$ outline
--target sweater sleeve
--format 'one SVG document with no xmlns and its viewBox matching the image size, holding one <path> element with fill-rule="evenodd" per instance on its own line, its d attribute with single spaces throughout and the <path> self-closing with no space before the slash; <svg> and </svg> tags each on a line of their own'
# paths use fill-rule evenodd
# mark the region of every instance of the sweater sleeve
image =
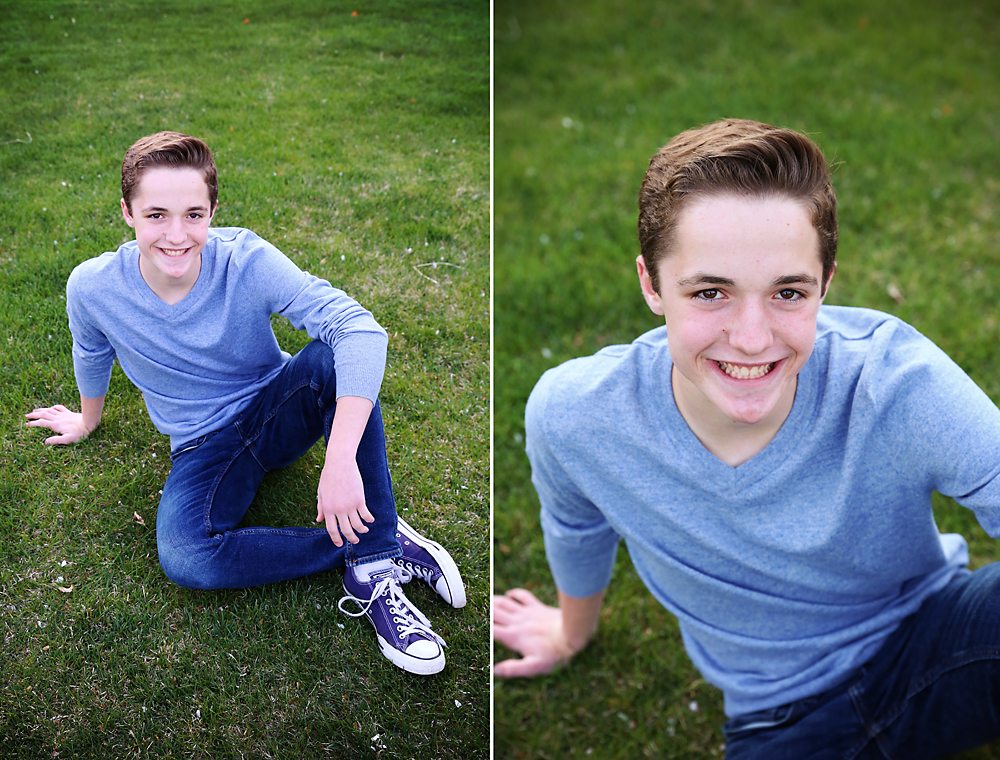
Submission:
<svg viewBox="0 0 1000 760">
<path fill-rule="evenodd" d="M 606 588 L 612 577 L 617 551 L 619 536 L 596 505 L 584 494 L 567 470 L 566 461 L 572 454 L 557 443 L 548 428 L 555 421 L 547 403 L 548 378 L 543 378 L 530 396 L 526 410 L 526 450 L 531 464 L 532 480 L 541 504 L 541 525 L 543 530 L 547 559 L 558 589 L 569 596 L 580 598 L 592 595 Z"/>
<path fill-rule="evenodd" d="M 71 274 L 68 280 L 66 294 L 67 312 L 73 344 L 72 353 L 76 381 L 80 394 L 86 398 L 97 398 L 106 394 L 109 387 L 111 373 L 115 357 L 114 349 L 102 331 L 90 320 L 86 306 L 88 297 L 88 290 L 83 269 L 78 266 Z"/>
<path fill-rule="evenodd" d="M 903 467 L 910 477 L 925 477 L 928 490 L 934 489 L 975 511 L 977 520 L 991 537 L 1000 537 L 1000 410 L 981 388 L 937 346 L 908 325 L 898 323 L 889 339 L 880 341 L 884 359 L 878 380 L 869 379 L 868 384 L 876 395 L 875 406 L 881 408 L 884 428 L 891 432 L 892 445 L 898 453 L 897 467 Z"/>
<path fill-rule="evenodd" d="M 334 287 L 327 281 L 303 271 L 276 248 L 260 238 L 251 255 L 244 260 L 252 270 L 251 287 L 262 290 L 272 312 L 286 317 L 296 329 L 304 329 L 311 338 L 324 342 L 333 349 L 337 375 L 337 397 L 360 396 L 376 402 L 385 370 L 388 339 L 386 333 L 370 312 L 343 291 Z"/>
</svg>

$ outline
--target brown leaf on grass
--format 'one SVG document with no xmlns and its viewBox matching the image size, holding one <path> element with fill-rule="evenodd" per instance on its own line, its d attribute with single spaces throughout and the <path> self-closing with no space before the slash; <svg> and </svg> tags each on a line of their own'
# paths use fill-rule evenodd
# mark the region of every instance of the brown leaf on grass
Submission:
<svg viewBox="0 0 1000 760">
<path fill-rule="evenodd" d="M 145 525 L 145 522 L 141 515 L 140 516 L 138 512 L 134 512 L 133 519 L 140 525 Z"/>
</svg>

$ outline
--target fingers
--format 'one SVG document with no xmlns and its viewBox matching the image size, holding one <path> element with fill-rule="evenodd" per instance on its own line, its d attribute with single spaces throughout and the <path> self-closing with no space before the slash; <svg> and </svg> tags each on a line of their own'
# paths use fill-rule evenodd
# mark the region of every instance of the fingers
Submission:
<svg viewBox="0 0 1000 760">
<path fill-rule="evenodd" d="M 339 530 L 337 529 L 335 521 L 327 520 L 327 531 L 333 542 L 338 548 L 343 546 L 344 542 Z"/>
<path fill-rule="evenodd" d="M 37 410 L 25 415 L 29 420 L 25 425 L 32 427 L 51 427 L 53 423 L 53 419 L 48 410 Z"/>
<path fill-rule="evenodd" d="M 520 659 L 509 659 L 495 664 L 493 668 L 494 675 L 501 678 L 507 678 L 526 677 L 527 673 L 530 669 L 530 663 L 527 664 L 527 657 Z"/>
<path fill-rule="evenodd" d="M 341 532 L 350 543 L 355 544 L 360 543 L 360 538 L 357 534 L 363 534 L 368 532 L 369 530 L 360 511 L 350 511 L 345 514 L 337 516 L 337 521 Z M 362 505 L 361 509 L 368 518 L 368 522 L 374 522 L 374 517 L 371 515 L 366 506 Z"/>
<path fill-rule="evenodd" d="M 337 527 L 335 519 L 326 519 L 326 529 L 333 543 L 338 547 L 343 547 L 343 540 Z M 325 518 L 325 516 L 320 503 L 317 503 L 317 515 L 316 522 L 322 522 Z"/>
<path fill-rule="evenodd" d="M 509 590 L 505 593 L 504 597 L 525 606 L 540 605 L 544 605 L 534 594 L 526 589 L 520 588 L 514 588 Z"/>
<path fill-rule="evenodd" d="M 507 591 L 503 596 L 492 596 L 492 609 L 495 622 L 499 624 L 504 625 L 530 611 L 534 607 L 546 607 L 543 603 L 529 591 L 520 588 L 516 588 Z"/>
<path fill-rule="evenodd" d="M 347 515 L 341 516 L 338 515 L 337 520 L 337 524 L 345 539 L 352 544 L 357 544 L 360 540 L 356 534 Z"/>
<path fill-rule="evenodd" d="M 554 670 L 556 663 L 550 662 L 534 656 L 527 656 L 520 659 L 510 659 L 497 663 L 493 669 L 494 675 L 503 678 L 527 678 L 550 673 Z"/>
<path fill-rule="evenodd" d="M 77 443 L 80 439 L 76 436 L 71 434 L 64 434 L 56 436 L 52 436 L 44 440 L 44 444 L 49 445 L 65 445 Z"/>
<path fill-rule="evenodd" d="M 375 518 L 371 514 L 365 505 L 361 513 L 351 512 L 341 515 L 334 514 L 331 518 L 326 518 L 327 530 L 334 544 L 339 547 L 343 545 L 344 539 L 353 544 L 361 542 L 358 534 L 368 533 L 369 529 L 365 522 L 374 522 Z M 324 520 L 324 513 L 322 506 L 318 504 L 316 522 Z"/>
<path fill-rule="evenodd" d="M 52 407 L 34 409 L 25 415 L 28 419 L 52 419 L 59 414 L 69 412 L 69 411 L 64 405 L 56 405 Z"/>
</svg>

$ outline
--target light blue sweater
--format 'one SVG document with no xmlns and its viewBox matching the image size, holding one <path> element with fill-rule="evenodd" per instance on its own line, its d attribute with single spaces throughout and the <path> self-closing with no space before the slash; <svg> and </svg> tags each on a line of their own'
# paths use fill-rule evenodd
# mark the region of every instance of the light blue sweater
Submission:
<svg viewBox="0 0 1000 760">
<path fill-rule="evenodd" d="M 710 454 L 690 431 L 674 404 L 666 328 L 651 330 L 630 345 L 609 347 L 590 357 L 570 361 L 544 374 L 528 400 L 526 445 L 540 502 L 547 555 L 558 588 L 572 597 L 590 596 L 609 584 L 619 537 L 624 539 L 637 572 L 657 600 L 678 618 L 687 652 L 706 680 L 724 690 L 726 714 L 733 716 L 780 705 L 833 688 L 873 655 L 888 635 L 931 594 L 945 585 L 969 560 L 963 537 L 938 534 L 929 499 L 935 489 L 970 507 L 990 536 L 1000 536 L 1000 409 L 935 345 L 895 317 L 870 310 L 825 306 L 820 311 L 815 351 L 800 374 L 793 408 L 777 435 L 758 455 L 735 469 Z"/>
<path fill-rule="evenodd" d="M 287 316 L 293 326 L 333 347 L 337 371 L 337 395 L 377 399 L 385 367 L 387 335 L 370 313 L 348 296 L 325 281 L 304 272 L 269 242 L 243 228 L 212 228 L 203 252 L 199 279 L 185 298 L 172 307 L 152 293 L 139 272 L 139 251 L 135 241 L 76 266 L 67 283 L 67 304 L 77 385 L 83 397 L 95 398 L 106 394 L 115 357 L 128 378 L 142 391 L 152 421 L 160 432 L 170 436 L 172 449 L 230 423 L 291 357 L 279 347 L 271 326 L 271 314 Z"/>
</svg>

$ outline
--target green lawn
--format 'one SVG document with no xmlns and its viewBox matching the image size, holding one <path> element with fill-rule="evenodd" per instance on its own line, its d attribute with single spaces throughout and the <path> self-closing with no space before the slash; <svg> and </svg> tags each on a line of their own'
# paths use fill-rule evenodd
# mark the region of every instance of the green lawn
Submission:
<svg viewBox="0 0 1000 760">
<path fill-rule="evenodd" d="M 489 752 L 489 351 L 490 329 L 489 16 L 485 4 L 455 0 L 167 2 L 0 1 L 0 475 L 0 755 L 6 758 L 321 758 L 485 758 Z M 139 136 L 163 129 L 182 130 L 206 139 L 217 155 L 221 203 L 215 224 L 248 226 L 277 245 L 303 268 L 330 280 L 369 307 L 390 334 L 389 362 L 381 396 L 398 507 L 409 522 L 449 548 L 463 572 L 469 594 L 468 607 L 453 611 L 426 587 L 411 586 L 411 596 L 449 643 L 445 672 L 425 679 L 399 671 L 380 655 L 369 623 L 339 614 L 340 572 L 247 590 L 199 593 L 170 584 L 158 565 L 155 538 L 158 493 L 169 469 L 169 442 L 152 427 L 138 392 L 116 367 L 101 429 L 76 447 L 45 448 L 42 432 L 25 427 L 24 413 L 38 405 L 78 405 L 65 312 L 65 280 L 75 265 L 130 238 L 118 207 L 121 156 Z M 266 524 L 311 524 L 321 447 L 287 470 L 268 476 L 247 521 Z M 276 319 L 279 342 L 293 353 L 309 339 Z"/>
<path fill-rule="evenodd" d="M 635 272 L 637 194 L 649 157 L 677 131 L 725 117 L 753 118 L 810 132 L 837 166 L 834 181 L 840 203 L 839 268 L 827 302 L 872 307 L 900 315 L 938 343 L 999 403 L 1000 399 L 1000 149 L 1000 9 L 976 0 L 891 2 L 739 0 L 600 2 L 497 0 L 494 10 L 494 167 L 495 175 L 494 586 L 499 591 L 521 585 L 554 602 L 523 443 L 523 406 L 537 378 L 550 366 L 632 338 L 658 324 L 641 299 Z M 497 758 L 722 758 L 721 693 L 703 682 L 684 654 L 676 624 L 640 584 L 622 550 L 595 641 L 569 667 L 548 678 L 495 684 L 494 740 Z M 975 567 L 1000 558 L 1000 546 L 984 534 L 969 511 L 936 496 L 935 511 L 941 529 L 969 537 Z M 1000 759 L 1000 744 L 964 754 L 965 760 Z M 511 656 L 498 645 L 495 658 Z"/>
</svg>

